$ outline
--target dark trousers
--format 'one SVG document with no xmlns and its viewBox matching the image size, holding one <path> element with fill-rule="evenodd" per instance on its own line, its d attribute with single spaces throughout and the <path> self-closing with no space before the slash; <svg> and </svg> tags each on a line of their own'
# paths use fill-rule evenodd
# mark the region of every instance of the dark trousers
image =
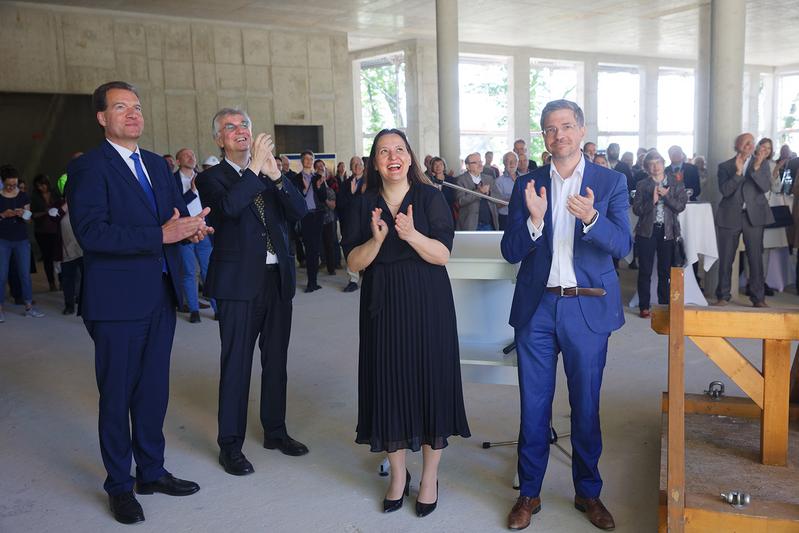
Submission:
<svg viewBox="0 0 799 533">
<path fill-rule="evenodd" d="M 303 263 L 305 260 L 305 250 L 301 238 L 301 231 L 298 224 L 294 223 L 289 226 L 289 236 L 293 254 L 299 263 Z"/>
<path fill-rule="evenodd" d="M 576 495 L 585 498 L 599 498 L 602 486 L 598 465 L 602 449 L 602 442 L 599 415 L 599 400 L 609 334 L 592 332 L 585 321 L 577 297 L 561 297 L 545 291 L 532 318 L 526 326 L 515 330 L 521 405 L 521 423 L 518 450 L 518 468 L 521 496 L 539 497 L 548 462 L 550 443 L 550 423 L 552 416 L 552 402 L 555 389 L 558 354 L 562 352 L 564 369 L 567 379 L 571 412 L 572 474 Z"/>
<path fill-rule="evenodd" d="M 305 247 L 306 259 L 306 266 L 308 281 L 308 286 L 313 286 L 317 284 L 317 277 L 322 237 L 322 225 L 323 211 L 310 211 L 301 221 L 302 239 Z"/>
<path fill-rule="evenodd" d="M 751 294 L 750 299 L 753 303 L 763 302 L 765 298 L 765 280 L 762 256 L 763 248 L 764 226 L 751 226 L 745 212 L 741 212 L 742 229 L 734 229 L 717 227 L 717 237 L 719 253 L 719 276 L 716 297 L 721 300 L 731 300 L 731 275 L 738 275 L 738 272 L 732 273 L 732 266 L 738 245 L 742 233 L 749 267 L 749 275 L 748 286 Z"/>
<path fill-rule="evenodd" d="M 65 307 L 69 308 L 74 306 L 76 302 L 76 293 L 80 294 L 79 290 L 75 291 L 78 287 L 78 280 L 82 286 L 83 272 L 83 257 L 70 261 L 61 263 L 61 286 L 63 291 Z"/>
<path fill-rule="evenodd" d="M 664 240 L 664 226 L 655 224 L 650 238 L 637 235 L 634 240 L 638 245 L 638 259 L 639 267 L 637 285 L 639 300 L 639 310 L 650 309 L 650 284 L 656 256 L 657 256 L 657 272 L 658 276 L 657 295 L 659 304 L 667 304 L 669 300 L 670 274 L 673 252 L 674 240 Z"/>
<path fill-rule="evenodd" d="M 281 438 L 287 436 L 285 423 L 287 378 L 286 367 L 292 315 L 292 301 L 280 300 L 280 273 L 265 266 L 265 275 L 264 289 L 251 301 L 242 301 L 217 299 L 221 342 L 221 369 L 219 393 L 218 431 L 218 443 L 220 448 L 241 449 L 246 433 L 248 400 L 254 348 L 257 339 L 261 355 L 261 377 L 260 416 L 265 435 L 269 438 Z"/>
<path fill-rule="evenodd" d="M 505 231 L 507 223 L 508 215 L 498 214 L 498 216 L 499 230 Z"/>
<path fill-rule="evenodd" d="M 35 233 L 35 238 L 40 250 L 41 256 L 47 279 L 51 287 L 55 285 L 54 264 L 55 251 L 58 243 L 58 239 L 56 234 L 40 233 Z"/>
<path fill-rule="evenodd" d="M 336 249 L 337 245 L 336 232 L 336 222 L 334 221 L 324 224 L 322 230 L 322 237 L 324 252 L 324 258 L 328 274 L 335 274 L 336 264 Z"/>
<path fill-rule="evenodd" d="M 174 293 L 169 278 L 164 276 L 164 282 L 159 289 L 159 302 L 150 316 L 139 320 L 121 321 L 85 321 L 86 327 L 95 344 L 95 361 L 96 377 L 99 393 L 99 436 L 101 452 L 107 475 L 104 488 L 110 495 L 131 491 L 135 479 L 130 476 L 131 460 L 136 460 L 136 480 L 146 483 L 156 480 L 167 473 L 164 467 L 164 455 L 165 441 L 162 429 L 168 403 L 170 358 L 176 321 Z"/>
</svg>

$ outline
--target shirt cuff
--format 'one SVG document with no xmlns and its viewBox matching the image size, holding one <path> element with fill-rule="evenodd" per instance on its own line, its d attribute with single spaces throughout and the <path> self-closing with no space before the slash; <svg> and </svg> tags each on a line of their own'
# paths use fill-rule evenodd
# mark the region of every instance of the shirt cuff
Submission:
<svg viewBox="0 0 799 533">
<path fill-rule="evenodd" d="M 586 225 L 587 224 L 583 224 L 583 234 L 587 234 L 594 226 L 598 220 L 599 216 L 598 210 L 593 220 L 590 224 Z"/>
<path fill-rule="evenodd" d="M 542 231 L 544 227 L 544 222 L 542 219 L 541 225 L 538 229 L 533 225 L 532 220 L 529 216 L 527 222 L 527 228 L 531 235 L 532 240 L 535 241 L 542 235 Z"/>
</svg>

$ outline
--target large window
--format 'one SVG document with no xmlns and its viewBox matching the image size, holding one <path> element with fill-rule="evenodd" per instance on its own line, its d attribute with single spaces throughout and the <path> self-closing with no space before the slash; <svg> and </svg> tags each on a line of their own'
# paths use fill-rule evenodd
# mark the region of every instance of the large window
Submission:
<svg viewBox="0 0 799 533">
<path fill-rule="evenodd" d="M 460 108 L 460 147 L 461 159 L 470 153 L 490 151 L 495 152 L 495 161 L 501 161 L 501 155 L 512 146 L 509 127 L 509 99 L 508 58 L 493 56 L 461 55 L 459 60 Z M 449 167 L 456 167 L 460 162 L 448 162 Z"/>
<path fill-rule="evenodd" d="M 540 163 L 541 154 L 545 149 L 543 138 L 540 133 L 542 129 L 540 122 L 541 113 L 547 102 L 558 99 L 567 99 L 577 102 L 582 108 L 583 102 L 578 90 L 578 80 L 582 77 L 581 63 L 545 60 L 532 58 L 530 62 L 530 142 L 528 152 L 530 157 Z"/>
<path fill-rule="evenodd" d="M 777 120 L 776 127 L 778 131 L 779 144 L 788 143 L 795 152 L 799 146 L 799 73 L 780 76 L 778 84 L 778 99 Z"/>
<path fill-rule="evenodd" d="M 603 150 L 611 143 L 618 143 L 621 148 L 621 153 L 628 151 L 635 153 L 639 145 L 640 115 L 639 105 L 640 93 L 640 76 L 638 67 L 632 66 L 606 65 L 601 64 L 598 71 L 597 104 L 598 148 Z"/>
<path fill-rule="evenodd" d="M 405 83 L 405 60 L 403 52 L 361 61 L 360 66 L 360 84 L 362 123 L 363 154 L 369 154 L 374 136 L 381 130 L 385 128 L 395 128 L 405 130 L 407 122 Z"/>
<path fill-rule="evenodd" d="M 689 158 L 693 154 L 694 140 L 694 98 L 695 90 L 693 69 L 660 68 L 658 77 L 657 128 L 658 132 L 657 141 L 657 149 L 665 158 L 670 146 L 679 145 Z"/>
</svg>

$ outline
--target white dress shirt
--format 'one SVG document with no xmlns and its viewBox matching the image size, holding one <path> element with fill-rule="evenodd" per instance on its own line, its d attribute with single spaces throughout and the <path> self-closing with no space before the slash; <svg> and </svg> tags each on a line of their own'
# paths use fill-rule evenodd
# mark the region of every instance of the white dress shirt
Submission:
<svg viewBox="0 0 799 533">
<path fill-rule="evenodd" d="M 266 264 L 278 264 L 278 259 L 276 255 L 266 251 Z M 239 175 L 242 175 L 245 169 L 239 166 L 232 161 L 225 158 L 224 161 L 226 161 L 230 166 L 234 168 Z M 266 214 L 265 212 L 265 216 L 269 216 Z"/>
<path fill-rule="evenodd" d="M 187 204 L 187 210 L 191 216 L 197 216 L 202 210 L 202 206 L 199 194 L 199 191 L 194 191 L 195 197 L 192 201 Z M 188 176 L 185 175 L 179 170 L 182 186 L 182 194 L 184 194 L 190 190 L 192 181 L 196 175 L 196 172 L 192 171 L 192 174 Z"/>
<path fill-rule="evenodd" d="M 136 152 L 139 156 L 141 165 L 148 180 L 152 188 L 152 182 L 141 154 L 138 145 L 134 152 L 125 147 L 114 143 L 108 139 L 106 140 L 120 155 L 127 165 L 131 172 L 133 177 L 138 183 L 138 179 L 133 160 L 130 156 Z"/>
<path fill-rule="evenodd" d="M 571 176 L 564 179 L 559 174 L 554 164 L 550 166 L 551 189 L 550 194 L 550 203 L 547 208 L 551 210 L 553 229 L 553 257 L 547 287 L 559 287 L 569 288 L 578 286 L 573 263 L 574 235 L 576 219 L 567 209 L 568 198 L 573 195 L 579 195 L 585 168 L 585 159 L 581 157 Z M 542 234 L 544 226 L 544 221 L 538 229 L 532 224 L 532 219 L 528 217 L 527 225 L 533 240 L 537 240 Z M 587 233 L 597 221 L 595 220 L 589 225 L 583 224 L 583 234 Z"/>
</svg>

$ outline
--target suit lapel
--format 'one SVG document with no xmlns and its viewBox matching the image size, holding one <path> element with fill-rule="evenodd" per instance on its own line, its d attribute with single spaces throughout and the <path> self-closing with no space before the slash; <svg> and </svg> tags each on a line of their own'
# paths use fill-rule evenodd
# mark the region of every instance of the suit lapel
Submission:
<svg viewBox="0 0 799 533">
<path fill-rule="evenodd" d="M 586 187 L 590 187 L 596 195 L 595 179 L 596 177 L 592 165 L 586 162 L 583 176 L 579 192 L 580 196 L 586 196 Z M 575 220 L 574 235 L 574 242 L 575 244 L 582 238 L 582 221 L 578 219 Z M 595 203 L 597 200 L 595 196 Z"/>
<path fill-rule="evenodd" d="M 223 160 L 223 167 L 225 176 L 230 185 L 233 185 L 238 180 L 242 179 L 242 176 L 225 160 Z M 265 226 L 265 219 L 266 213 L 264 213 L 264 218 L 261 217 L 261 214 L 256 206 L 254 201 L 250 201 L 249 208 L 261 224 Z M 266 209 L 266 202 L 264 198 L 264 206 Z"/>
<path fill-rule="evenodd" d="M 169 201 L 171 195 L 166 187 L 170 186 L 169 177 L 169 172 L 163 172 L 165 169 L 165 161 L 160 157 L 140 149 L 153 188 L 156 201 L 156 205 L 159 212 L 158 221 L 169 219 L 172 215 L 172 202 Z"/>
<path fill-rule="evenodd" d="M 142 203 L 146 207 L 147 211 L 157 218 L 156 213 L 153 212 L 151 203 L 138 181 L 137 177 L 133 174 L 119 153 L 106 141 L 104 144 L 104 151 L 110 166 L 116 173 L 123 187 L 127 187 Z"/>
<path fill-rule="evenodd" d="M 547 209 L 544 216 L 544 230 L 550 250 L 554 250 L 553 245 L 553 241 L 554 229 L 552 215 L 552 187 L 551 176 L 548 170 L 545 175 L 544 184 L 536 183 L 536 192 L 540 191 L 541 186 L 546 186 L 547 204 Z M 548 169 L 549 167 L 544 167 Z"/>
</svg>

